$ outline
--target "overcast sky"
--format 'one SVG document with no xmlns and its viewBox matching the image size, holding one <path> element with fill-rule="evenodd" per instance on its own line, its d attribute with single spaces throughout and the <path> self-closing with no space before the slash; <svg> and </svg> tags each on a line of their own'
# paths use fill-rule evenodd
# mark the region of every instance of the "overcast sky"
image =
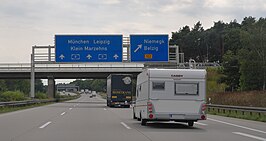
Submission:
<svg viewBox="0 0 266 141">
<path fill-rule="evenodd" d="M 30 62 L 31 47 L 34 45 L 54 45 L 54 34 L 114 34 L 122 34 L 126 36 L 133 33 L 167 33 L 171 38 L 171 32 L 177 31 L 182 27 L 186 25 L 192 26 L 198 21 L 202 22 L 204 29 L 211 27 L 214 21 L 221 20 L 225 22 L 229 22 L 235 19 L 240 23 L 245 16 L 265 17 L 266 11 L 266 0 L 0 0 L 0 59 L 0 63 L 5 63 L 9 62 L 14 63 Z"/>
</svg>

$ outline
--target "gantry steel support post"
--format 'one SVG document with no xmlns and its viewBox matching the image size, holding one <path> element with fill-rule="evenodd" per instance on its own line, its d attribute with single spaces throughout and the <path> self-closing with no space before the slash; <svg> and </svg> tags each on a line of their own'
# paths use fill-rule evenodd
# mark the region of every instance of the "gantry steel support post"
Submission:
<svg viewBox="0 0 266 141">
<path fill-rule="evenodd" d="M 33 100 L 35 96 L 35 66 L 34 55 L 34 51 L 35 47 L 32 47 L 31 62 L 31 87 L 30 96 Z"/>
</svg>

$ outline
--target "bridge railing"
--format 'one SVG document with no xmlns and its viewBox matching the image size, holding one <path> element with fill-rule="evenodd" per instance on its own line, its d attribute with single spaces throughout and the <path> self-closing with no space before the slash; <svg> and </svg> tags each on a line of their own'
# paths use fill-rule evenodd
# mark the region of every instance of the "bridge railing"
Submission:
<svg viewBox="0 0 266 141">
<path fill-rule="evenodd" d="M 0 63 L 0 72 L 2 70 L 6 71 L 7 70 L 29 70 L 31 68 L 31 64 L 29 63 Z"/>
<path fill-rule="evenodd" d="M 51 69 L 68 69 L 77 70 L 82 69 L 99 68 L 142 68 L 145 66 L 141 63 L 111 63 L 113 64 L 107 63 L 92 63 L 88 64 L 84 63 L 74 64 L 59 64 L 56 63 L 52 64 L 35 64 L 35 70 L 39 70 L 44 69 L 48 70 Z M 10 64 L 3 63 L 1 64 L 0 62 L 0 71 L 10 71 L 8 70 L 17 71 L 29 71 L 31 68 L 31 64 L 29 63 L 8 63 Z"/>
<path fill-rule="evenodd" d="M 77 70 L 95 68 L 100 68 L 98 69 L 105 68 L 138 68 L 165 68 L 176 68 L 185 69 L 189 68 L 189 63 L 172 64 L 166 63 L 85 63 L 71 64 L 63 63 L 65 64 L 54 63 L 51 63 L 47 64 L 35 64 L 35 70 L 40 70 L 44 69 L 49 70 L 49 69 L 56 70 L 68 69 L 69 70 Z M 10 70 L 11 71 L 30 71 L 31 67 L 31 63 L 0 63 L 0 71 L 4 71 L 5 72 Z M 221 66 L 217 63 L 196 63 L 195 66 L 196 69 L 204 69 L 207 67 L 217 67 Z"/>
</svg>

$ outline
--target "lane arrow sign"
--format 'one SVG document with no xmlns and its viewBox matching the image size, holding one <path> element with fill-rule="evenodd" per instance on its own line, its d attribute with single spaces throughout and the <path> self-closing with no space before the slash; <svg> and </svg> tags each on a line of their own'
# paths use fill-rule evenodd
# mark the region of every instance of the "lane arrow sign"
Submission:
<svg viewBox="0 0 266 141">
<path fill-rule="evenodd" d="M 113 57 L 116 59 L 119 57 L 116 53 Z"/>
<path fill-rule="evenodd" d="M 135 54 L 138 50 L 142 48 L 142 44 L 137 45 L 139 46 L 134 50 Z"/>
<path fill-rule="evenodd" d="M 92 57 L 89 53 L 86 57 L 90 60 Z"/>
<path fill-rule="evenodd" d="M 65 57 L 62 53 L 59 57 L 62 61 Z"/>
</svg>

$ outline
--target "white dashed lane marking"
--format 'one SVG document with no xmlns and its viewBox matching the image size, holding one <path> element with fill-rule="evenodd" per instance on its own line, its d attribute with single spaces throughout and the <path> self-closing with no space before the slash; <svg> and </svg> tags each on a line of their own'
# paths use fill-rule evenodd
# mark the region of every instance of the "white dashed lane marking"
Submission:
<svg viewBox="0 0 266 141">
<path fill-rule="evenodd" d="M 126 128 L 129 129 L 131 129 L 128 125 L 123 122 L 119 122 Z"/>
<path fill-rule="evenodd" d="M 195 124 L 203 126 L 207 126 L 207 124 L 198 122 L 195 122 Z"/>
<path fill-rule="evenodd" d="M 46 123 L 39 127 L 41 129 L 45 128 L 46 127 L 53 122 L 50 121 Z"/>
</svg>

